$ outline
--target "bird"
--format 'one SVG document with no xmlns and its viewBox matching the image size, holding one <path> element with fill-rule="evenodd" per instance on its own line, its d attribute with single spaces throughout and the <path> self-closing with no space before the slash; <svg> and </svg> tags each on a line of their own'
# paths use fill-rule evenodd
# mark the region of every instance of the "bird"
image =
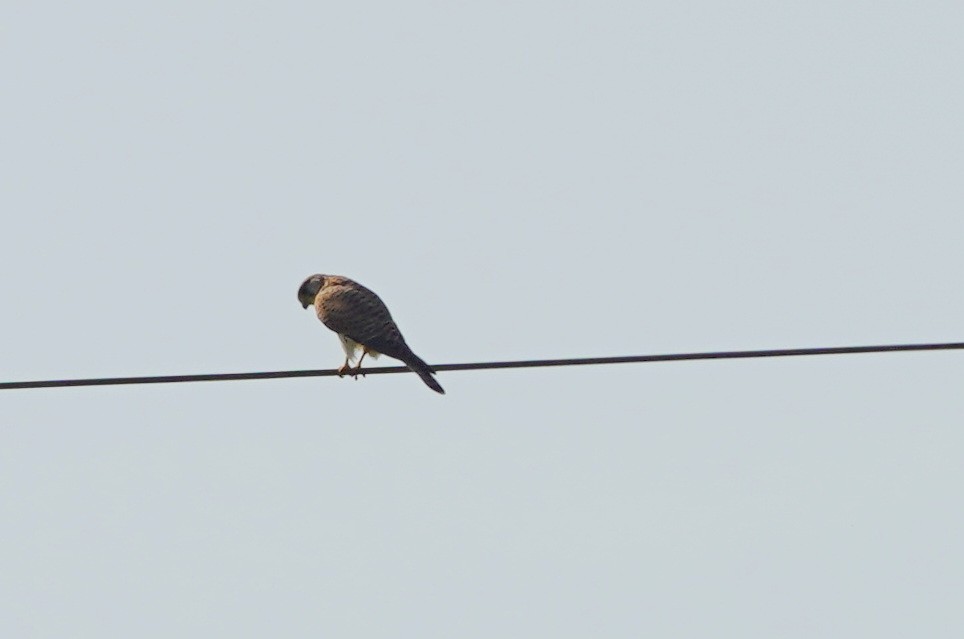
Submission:
<svg viewBox="0 0 964 639">
<path fill-rule="evenodd" d="M 299 288 L 297 297 L 304 309 L 313 305 L 320 321 L 338 335 L 346 355 L 345 363 L 338 369 L 339 377 L 348 374 L 356 379 L 361 370 L 361 365 L 366 355 L 376 358 L 382 353 L 401 361 L 420 377 L 424 383 L 437 393 L 444 394 L 444 388 L 434 379 L 435 370 L 411 350 L 393 319 L 387 307 L 377 294 L 357 282 L 344 276 L 321 274 L 315 274 L 306 278 Z M 352 369 L 350 365 L 360 348 L 361 354 L 356 368 Z"/>
</svg>

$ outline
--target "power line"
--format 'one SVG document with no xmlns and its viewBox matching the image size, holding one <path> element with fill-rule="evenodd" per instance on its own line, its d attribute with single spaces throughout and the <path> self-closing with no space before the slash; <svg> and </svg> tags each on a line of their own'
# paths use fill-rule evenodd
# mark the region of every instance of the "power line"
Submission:
<svg viewBox="0 0 964 639">
<path fill-rule="evenodd" d="M 439 372 L 448 371 L 529 368 L 630 363 L 784 357 L 822 355 L 839 355 L 917 351 L 964 350 L 964 342 L 944 343 L 859 346 L 707 352 L 607 357 L 488 362 L 435 365 L 434 369 Z M 153 376 L 26 381 L 0 383 L 0 390 L 65 387 L 196 382 L 207 381 L 226 381 L 336 376 L 340 373 L 334 369 L 306 370 Z M 403 366 L 364 368 L 364 374 L 369 375 L 410 372 L 408 368 Z"/>
</svg>

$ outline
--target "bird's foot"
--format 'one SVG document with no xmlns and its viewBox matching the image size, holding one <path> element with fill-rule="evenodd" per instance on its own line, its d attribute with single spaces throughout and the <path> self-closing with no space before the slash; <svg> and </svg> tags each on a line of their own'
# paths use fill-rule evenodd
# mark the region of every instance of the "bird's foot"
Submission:
<svg viewBox="0 0 964 639">
<path fill-rule="evenodd" d="M 353 370 L 347 362 L 337 369 L 337 373 L 339 377 L 343 377 L 347 374 L 351 375 Z"/>
<path fill-rule="evenodd" d="M 363 369 L 359 366 L 350 370 L 349 374 L 353 377 L 353 379 L 357 380 L 359 375 L 365 378 L 366 374 L 361 370 Z"/>
</svg>

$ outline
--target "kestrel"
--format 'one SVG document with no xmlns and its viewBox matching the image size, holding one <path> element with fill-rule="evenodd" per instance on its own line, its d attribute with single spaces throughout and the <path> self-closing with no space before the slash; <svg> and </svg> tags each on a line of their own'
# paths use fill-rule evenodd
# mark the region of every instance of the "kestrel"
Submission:
<svg viewBox="0 0 964 639">
<path fill-rule="evenodd" d="M 348 278 L 334 275 L 315 274 L 307 278 L 298 289 L 298 299 L 304 309 L 313 304 L 319 319 L 327 328 L 337 333 L 346 354 L 346 361 L 338 370 L 340 375 L 349 374 L 355 377 L 360 373 L 362 361 L 367 354 L 374 357 L 384 354 L 402 361 L 411 369 L 434 391 L 444 395 L 444 390 L 434 378 L 435 371 L 409 348 L 386 306 L 374 292 Z M 361 352 L 357 367 L 352 369 L 350 365 L 360 348 Z"/>
</svg>

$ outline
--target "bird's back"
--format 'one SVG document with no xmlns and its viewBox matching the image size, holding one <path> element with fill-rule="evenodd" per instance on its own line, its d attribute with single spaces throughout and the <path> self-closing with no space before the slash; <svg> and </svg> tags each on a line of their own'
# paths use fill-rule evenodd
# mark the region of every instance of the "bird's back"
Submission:
<svg viewBox="0 0 964 639">
<path fill-rule="evenodd" d="M 326 283 L 315 298 L 315 306 L 318 317 L 327 327 L 340 335 L 344 335 L 370 349 L 398 359 L 405 359 L 411 352 L 385 304 L 373 291 L 350 279 L 339 276 L 326 277 Z"/>
</svg>

